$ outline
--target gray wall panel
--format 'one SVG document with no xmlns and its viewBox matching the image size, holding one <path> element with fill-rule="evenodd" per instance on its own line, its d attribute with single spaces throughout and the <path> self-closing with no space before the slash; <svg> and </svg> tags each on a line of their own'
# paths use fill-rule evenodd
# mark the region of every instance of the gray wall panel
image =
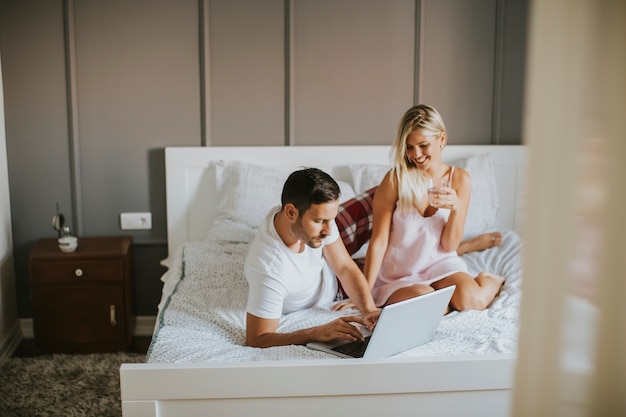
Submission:
<svg viewBox="0 0 626 417">
<path fill-rule="evenodd" d="M 209 21 L 210 100 L 208 105 L 210 113 L 210 136 L 208 141 L 213 145 L 283 145 L 285 132 L 284 109 L 285 82 L 284 75 L 285 60 L 283 0 L 250 1 L 246 0 L 210 0 Z"/>
<path fill-rule="evenodd" d="M 343 144 L 386 144 L 392 142 L 397 123 L 402 114 L 413 102 L 415 23 L 415 2 L 409 0 L 386 2 L 375 0 L 346 0 L 339 2 L 332 0 L 310 1 L 294 1 L 293 22 L 294 64 L 292 76 L 293 121 L 291 143 L 299 145 Z"/>
<path fill-rule="evenodd" d="M 18 311 L 19 317 L 30 316 L 30 308 L 27 261 L 28 251 L 39 237 L 53 237 L 56 233 L 50 225 L 57 201 L 69 222 L 72 218 L 71 203 L 66 100 L 62 1 L 41 1 L 27 2 L 0 2 L 0 45 L 2 54 L 6 133 L 12 220 Z"/>
<path fill-rule="evenodd" d="M 524 1 L 507 0 L 503 4 L 504 23 L 504 43 L 502 51 L 502 83 L 500 92 L 500 111 L 498 144 L 520 144 L 523 118 L 526 52 L 527 46 L 526 32 L 528 11 L 528 3 Z"/>
<path fill-rule="evenodd" d="M 119 213 L 124 212 L 153 212 L 153 229 L 134 233 L 137 240 L 166 237 L 164 205 L 151 206 L 151 192 L 158 191 L 164 204 L 164 190 L 147 187 L 149 178 L 155 176 L 161 177 L 162 169 L 150 165 L 147 149 L 170 145 L 200 145 L 199 69 L 198 50 L 198 1 L 137 1 L 113 0 L 104 2 L 75 2 L 77 88 L 80 147 L 84 235 L 129 234 L 119 229 Z"/>
<path fill-rule="evenodd" d="M 448 138 L 451 144 L 492 144 L 492 112 L 495 53 L 496 0 L 422 0 L 422 44 L 420 76 L 419 101 L 436 107 L 444 119 L 448 132 Z"/>
<path fill-rule="evenodd" d="M 15 277 L 13 253 L 13 245 L 11 225 L 10 190 L 8 176 L 8 167 L 4 110 L 4 95 L 2 81 L 2 65 L 0 56 L 0 356 L 2 361 L 10 354 L 10 350 L 17 341 L 16 327 L 18 319 L 17 310 L 17 302 L 15 288 Z"/>
</svg>

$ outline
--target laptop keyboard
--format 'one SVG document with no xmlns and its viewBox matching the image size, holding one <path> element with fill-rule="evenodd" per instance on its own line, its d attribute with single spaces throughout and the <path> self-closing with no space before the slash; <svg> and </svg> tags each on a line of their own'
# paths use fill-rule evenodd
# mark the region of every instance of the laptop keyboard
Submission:
<svg viewBox="0 0 626 417">
<path fill-rule="evenodd" d="M 332 348 L 332 350 L 341 353 L 345 354 L 352 357 L 359 358 L 363 357 L 364 354 L 371 337 L 372 336 L 368 336 L 362 341 L 356 341 L 345 344 Z"/>
</svg>

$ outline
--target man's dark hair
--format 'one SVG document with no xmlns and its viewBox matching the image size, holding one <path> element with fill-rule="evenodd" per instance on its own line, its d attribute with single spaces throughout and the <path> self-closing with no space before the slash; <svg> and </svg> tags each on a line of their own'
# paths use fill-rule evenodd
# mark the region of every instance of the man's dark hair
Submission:
<svg viewBox="0 0 626 417">
<path fill-rule="evenodd" d="M 330 175 L 319 169 L 315 168 L 303 168 L 290 174 L 283 187 L 281 198 L 282 207 L 291 202 L 299 210 L 299 216 L 301 216 L 309 209 L 312 204 L 318 204 L 330 202 L 338 199 L 340 194 L 340 189 L 336 181 Z"/>
</svg>

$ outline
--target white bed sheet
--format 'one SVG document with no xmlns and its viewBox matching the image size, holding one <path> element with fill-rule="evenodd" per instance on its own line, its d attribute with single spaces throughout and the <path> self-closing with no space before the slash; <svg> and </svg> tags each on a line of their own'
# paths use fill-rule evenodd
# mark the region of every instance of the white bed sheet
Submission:
<svg viewBox="0 0 626 417">
<path fill-rule="evenodd" d="M 188 243 L 179 248 L 167 262 L 169 270 L 163 277 L 164 287 L 155 329 L 146 361 L 156 363 L 267 361 L 272 360 L 335 359 L 332 355 L 299 346 L 286 346 L 261 349 L 244 346 L 245 332 L 245 308 L 247 297 L 247 283 L 243 274 L 243 264 L 248 245 L 255 231 L 245 225 L 224 221 L 215 223 L 206 241 Z M 483 270 L 505 276 L 506 280 L 501 292 L 488 309 L 481 311 L 454 312 L 444 317 L 433 341 L 397 355 L 396 357 L 475 355 L 516 352 L 522 269 L 522 240 L 515 231 L 503 231 L 503 240 L 500 246 L 462 256 L 473 275 Z M 281 320 L 279 331 L 291 331 L 324 323 L 342 314 L 321 308 L 312 308 L 287 315 Z"/>
</svg>

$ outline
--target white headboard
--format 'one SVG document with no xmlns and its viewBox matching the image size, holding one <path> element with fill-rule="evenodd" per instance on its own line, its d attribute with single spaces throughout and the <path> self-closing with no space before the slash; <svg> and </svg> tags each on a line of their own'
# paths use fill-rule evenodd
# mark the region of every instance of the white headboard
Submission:
<svg viewBox="0 0 626 417">
<path fill-rule="evenodd" d="M 165 149 L 167 211 L 168 249 L 171 255 L 176 247 L 188 241 L 196 241 L 205 239 L 217 211 L 215 172 L 210 163 L 222 160 L 238 160 L 262 166 L 292 171 L 304 166 L 316 167 L 330 173 L 335 179 L 353 183 L 347 165 L 356 163 L 390 164 L 389 146 L 259 146 L 251 147 L 240 146 L 236 147 L 169 147 Z M 500 206 L 501 228 L 520 230 L 522 218 L 521 210 L 526 148 L 521 145 L 481 145 L 471 146 L 448 145 L 443 153 L 445 161 L 452 161 L 478 154 L 489 153 L 493 159 Z"/>
</svg>

